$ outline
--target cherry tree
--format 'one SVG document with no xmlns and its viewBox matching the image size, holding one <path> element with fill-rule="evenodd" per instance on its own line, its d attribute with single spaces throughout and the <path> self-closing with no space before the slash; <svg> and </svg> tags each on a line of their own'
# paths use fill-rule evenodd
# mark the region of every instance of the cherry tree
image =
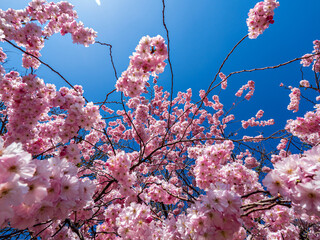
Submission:
<svg viewBox="0 0 320 240">
<path fill-rule="evenodd" d="M 313 41 L 314 49 L 304 55 L 277 65 L 225 73 L 221 71 L 225 63 L 240 44 L 248 38 L 255 39 L 274 23 L 274 15 L 279 4 L 276 0 L 265 0 L 256 4 L 249 12 L 247 20 L 248 34 L 235 45 L 223 61 L 212 82 L 207 88 L 194 95 L 191 88 L 174 96 L 172 87 L 166 90 L 158 83 L 159 75 L 167 69 L 171 74 L 171 84 L 173 84 L 173 74 L 170 53 L 169 33 L 165 20 L 165 1 L 162 0 L 163 25 L 167 36 L 142 36 L 130 58 L 127 69 L 118 76 L 113 60 L 112 45 L 98 40 L 96 32 L 77 20 L 77 14 L 72 5 L 66 1 L 55 3 L 42 0 L 32 0 L 24 10 L 0 10 L 0 40 L 2 46 L 11 46 L 21 53 L 24 72 L 6 69 L 6 52 L 0 48 L 0 120 L 0 239 L 235 239 L 319 239 L 320 193 L 320 146 L 320 117 L 319 102 L 320 40 Z M 281 129 L 267 136 L 262 134 L 251 136 L 242 133 L 253 127 L 267 127 L 276 123 L 273 119 L 263 119 L 264 111 L 260 109 L 251 119 L 237 119 L 232 111 L 239 103 L 249 101 L 255 93 L 255 82 L 250 80 L 234 93 L 236 100 L 230 108 L 221 101 L 218 92 L 229 90 L 231 76 L 243 73 L 279 68 L 297 61 L 304 67 L 313 67 L 314 79 L 303 80 L 295 86 L 282 86 L 290 90 L 288 110 L 296 112 L 304 101 L 312 102 L 314 108 L 296 119 L 288 119 L 285 129 Z M 70 34 L 74 43 L 89 47 L 93 44 L 98 44 L 109 49 L 112 64 L 116 78 L 115 89 L 107 94 L 104 100 L 98 103 L 89 102 L 83 95 L 83 88 L 79 85 L 72 85 L 63 75 L 41 59 L 41 51 L 51 36 L 59 33 L 63 35 Z M 60 89 L 37 76 L 36 71 L 41 64 L 64 80 L 67 86 Z M 115 103 L 108 100 L 111 94 L 119 97 Z M 315 100 L 304 94 L 311 91 L 310 96 L 316 95 Z M 233 124 L 238 124 L 240 131 Z"/>
</svg>

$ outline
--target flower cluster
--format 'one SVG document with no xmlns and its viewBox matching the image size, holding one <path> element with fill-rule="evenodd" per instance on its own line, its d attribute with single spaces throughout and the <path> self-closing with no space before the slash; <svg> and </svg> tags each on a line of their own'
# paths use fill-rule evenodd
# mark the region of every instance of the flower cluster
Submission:
<svg viewBox="0 0 320 240">
<path fill-rule="evenodd" d="M 313 41 L 314 47 L 313 54 L 306 54 L 304 55 L 302 61 L 301 59 L 301 64 L 305 67 L 306 67 L 310 66 L 314 61 L 313 65 L 312 70 L 317 73 L 320 72 L 320 40 L 315 40 Z"/>
<path fill-rule="evenodd" d="M 68 145 L 63 147 L 60 153 L 60 158 L 64 158 L 66 159 L 70 162 L 75 163 L 73 164 L 77 164 L 81 161 L 81 157 L 80 148 L 79 150 L 78 145 L 73 142 Z"/>
<path fill-rule="evenodd" d="M 123 239 L 141 240 L 139 239 L 151 239 L 152 233 L 151 229 L 149 226 L 153 219 L 151 213 L 150 208 L 144 205 L 132 202 L 129 206 L 122 209 L 117 218 L 116 223 L 118 227 L 118 232 Z"/>
<path fill-rule="evenodd" d="M 122 205 L 118 203 L 115 203 L 111 205 L 104 211 L 104 221 L 103 223 L 98 225 L 97 228 L 97 232 L 103 232 L 106 234 L 102 235 L 98 235 L 98 240 L 109 239 L 116 239 L 116 235 L 112 233 L 115 232 L 117 230 L 118 226 L 116 225 L 117 221 L 117 218 L 122 211 L 123 210 L 123 206 Z"/>
<path fill-rule="evenodd" d="M 266 121 L 256 121 L 259 119 L 263 116 L 264 112 L 261 110 L 259 110 L 256 115 L 256 117 L 253 117 L 246 121 L 242 120 L 242 127 L 245 129 L 249 127 L 249 126 L 253 127 L 254 126 L 267 126 L 275 124 L 273 119 L 270 119 Z"/>
<path fill-rule="evenodd" d="M 221 87 L 224 91 L 227 87 L 227 79 L 226 75 L 221 72 L 220 71 L 219 76 L 221 80 Z"/>
<path fill-rule="evenodd" d="M 20 46 L 25 47 L 28 54 L 23 54 L 23 66 L 26 68 L 38 68 L 41 63 L 29 54 L 38 57 L 42 56 L 39 51 L 44 47 L 44 40 L 48 38 L 55 33 L 59 32 L 63 35 L 70 32 L 74 43 L 78 43 L 87 46 L 95 42 L 96 32 L 89 28 L 85 28 L 81 22 L 78 23 L 74 20 L 78 17 L 76 13 L 73 9 L 73 6 L 69 2 L 48 3 L 44 0 L 34 0 L 30 2 L 28 7 L 22 10 L 9 9 L 6 11 L 0 10 L 0 28 L 5 36 L 1 37 L 9 40 L 13 40 Z M 33 21 L 37 20 L 42 25 L 46 24 L 43 29 Z"/>
<path fill-rule="evenodd" d="M 298 232 L 296 228 L 292 223 L 292 218 L 294 214 L 292 209 L 287 208 L 289 207 L 281 206 L 276 206 L 276 207 L 268 211 L 264 214 L 264 221 L 270 226 L 269 228 L 268 237 L 271 239 L 282 239 L 275 236 L 277 236 L 277 234 L 280 238 L 282 233 L 283 237 L 286 235 L 287 239 L 297 239 L 298 235 Z M 290 228 L 295 231 L 289 231 L 285 228 Z M 273 238 L 270 237 L 272 236 Z"/>
<path fill-rule="evenodd" d="M 224 143 L 208 146 L 204 149 L 198 148 L 189 148 L 188 152 L 190 157 L 196 158 L 196 164 L 194 168 L 194 172 L 197 184 L 197 186 L 204 189 L 209 187 L 211 183 L 218 181 L 218 177 L 219 169 L 229 161 L 231 156 L 232 151 L 234 147 L 232 141 L 225 141 Z"/>
<path fill-rule="evenodd" d="M 143 37 L 136 48 L 136 52 L 130 58 L 130 63 L 128 69 L 122 73 L 121 77 L 117 81 L 116 86 L 117 90 L 123 92 L 125 96 L 135 97 L 146 91 L 145 90 L 146 84 L 149 79 L 150 75 L 155 76 L 160 73 L 164 72 L 165 62 L 168 56 L 167 47 L 162 37 L 158 35 L 158 36 L 152 38 L 148 36 Z"/>
<path fill-rule="evenodd" d="M 181 239 L 215 239 L 220 240 L 233 239 L 233 235 L 240 229 L 241 223 L 240 216 L 241 212 L 240 208 L 241 204 L 241 200 L 240 196 L 229 189 L 227 185 L 216 183 L 216 185 L 211 184 L 205 195 L 204 195 L 193 205 L 187 210 L 187 215 L 180 215 L 177 221 L 177 230 L 181 236 Z"/>
<path fill-rule="evenodd" d="M 262 2 L 258 2 L 253 9 L 250 9 L 247 20 L 247 25 L 249 29 L 249 38 L 253 39 L 258 37 L 265 30 L 269 27 L 269 25 L 274 23 L 273 17 L 274 15 L 274 9 L 278 7 L 280 3 L 275 0 L 265 0 Z"/>
<path fill-rule="evenodd" d="M 34 154 L 39 154 L 48 149 L 52 148 L 52 144 L 57 144 L 61 142 L 67 143 L 70 139 L 76 135 L 80 128 L 90 130 L 93 126 L 100 130 L 102 122 L 98 107 L 89 102 L 85 107 L 85 101 L 82 95 L 83 91 L 81 86 L 76 86 L 71 90 L 64 87 L 57 92 L 54 85 L 50 84 L 45 84 L 43 80 L 32 74 L 21 77 L 17 72 L 13 71 L 4 76 L 0 76 L 0 98 L 10 110 L 5 113 L 8 114 L 9 122 L 7 126 L 7 132 L 4 136 L 6 143 L 19 142 L 23 143 L 25 149 Z M 58 107 L 68 113 L 56 114 L 50 114 L 50 108 Z"/>
<path fill-rule="evenodd" d="M 259 164 L 259 163 L 253 155 L 252 157 L 252 154 L 247 148 L 245 152 L 239 152 L 241 153 L 236 156 L 237 161 L 238 159 L 240 163 L 240 161 L 244 158 L 244 162 L 246 167 L 249 168 L 254 168 L 258 166 Z"/>
<path fill-rule="evenodd" d="M 230 163 L 222 167 L 219 172 L 217 177 L 221 182 L 230 186 L 232 191 L 233 191 L 239 194 L 239 195 L 243 195 L 254 191 L 261 190 L 263 189 L 261 185 L 258 181 L 259 177 L 257 173 L 257 172 L 247 168 L 242 162 L 243 161 L 240 161 L 236 162 Z M 256 162 L 255 165 L 257 164 Z"/>
<path fill-rule="evenodd" d="M 299 207 L 309 215 L 320 216 L 320 181 L 320 165 L 319 161 L 320 151 L 320 146 L 316 146 L 311 149 L 304 152 L 302 156 L 295 154 L 289 156 L 274 164 L 274 169 L 267 175 L 263 181 L 263 183 L 273 195 L 280 193 L 281 195 L 290 199 L 295 207 Z"/>
<path fill-rule="evenodd" d="M 131 160 L 129 156 L 129 154 L 127 154 L 123 151 L 119 152 L 117 155 L 110 157 L 106 163 L 106 171 L 114 177 L 121 184 L 125 186 L 131 186 L 134 182 L 134 175 L 130 174 Z"/>
<path fill-rule="evenodd" d="M 320 142 L 320 111 L 319 106 L 317 106 L 315 111 L 309 111 L 303 116 L 305 117 L 299 117 L 295 120 L 290 119 L 287 122 L 285 129 L 292 134 L 297 137 L 302 141 L 312 145 L 315 145 Z"/>
<path fill-rule="evenodd" d="M 305 117 L 287 122 L 286 130 L 314 147 L 300 155 L 290 155 L 291 135 L 281 135 L 275 155 L 270 155 L 260 148 L 266 140 L 277 136 L 265 137 L 261 135 L 253 137 L 243 135 L 237 136 L 238 132 L 229 132 L 227 128 L 231 123 L 240 125 L 232 111 L 243 94 L 247 92 L 243 99 L 250 100 L 255 90 L 255 82 L 249 81 L 236 92 L 237 97 L 230 109 L 220 101 L 220 96 L 204 90 L 199 91 L 200 102 L 194 101 L 191 89 L 177 93 L 177 97 L 173 98 L 157 84 L 158 74 L 164 71 L 165 61 L 168 57 L 167 47 L 163 38 L 146 36 L 142 38 L 130 60 L 130 65 L 116 83 L 116 88 L 128 97 L 123 109 L 114 111 L 106 101 L 99 107 L 90 102 L 86 104 L 81 86 L 56 88 L 53 84 L 47 84 L 34 74 L 21 75 L 15 71 L 8 72 L 0 64 L 0 101 L 4 103 L 0 111 L 1 124 L 0 153 L 0 225 L 6 234 L 17 229 L 33 238 L 52 239 L 160 239 L 172 240 L 193 239 L 241 240 L 246 238 L 255 239 L 299 239 L 300 225 L 294 221 L 298 218 L 307 223 L 310 239 L 319 239 L 320 195 L 320 149 L 317 145 L 320 141 L 320 105 L 315 105 L 317 110 L 307 113 Z M 70 33 L 74 43 L 86 45 L 93 44 L 96 33 L 75 20 L 78 16 L 68 2 L 48 3 L 44 0 L 33 0 L 25 10 L 0 10 L 0 42 L 5 38 L 26 49 L 22 64 L 26 68 L 37 68 L 41 64 L 34 56 L 38 57 L 46 39 L 58 32 L 63 35 Z M 275 0 L 267 0 L 259 3 L 251 10 L 247 21 L 250 38 L 255 38 L 265 30 L 273 20 L 274 9 L 280 4 Z M 242 121 L 242 127 L 272 125 L 274 120 L 262 121 L 263 111 L 259 110 L 255 116 L 246 121 Z M 288 108 L 297 112 L 300 95 L 299 88 L 291 88 L 291 103 Z M 314 62 L 314 71 L 319 72 L 318 55 L 307 55 L 301 63 L 306 66 Z M 227 89 L 227 77 L 220 71 L 221 89 Z M 315 89 L 308 81 L 303 80 L 299 83 L 308 90 Z M 4 62 L 7 56 L 0 47 L 0 63 Z M 319 54 L 320 43 L 316 40 L 313 54 Z M 154 76 L 154 87 L 149 89 L 148 79 Z M 107 124 L 101 119 L 100 108 L 106 114 Z M 150 99 L 141 95 L 146 92 L 153 89 Z M 261 172 L 268 174 L 261 185 Z M 267 162 L 270 156 L 274 169 Z"/>
<path fill-rule="evenodd" d="M 292 110 L 293 112 L 297 112 L 299 110 L 299 106 L 301 93 L 299 88 L 291 88 L 291 93 L 289 95 L 290 99 L 290 103 L 287 108 L 288 110 Z"/>
<path fill-rule="evenodd" d="M 170 183 L 163 181 L 162 181 L 155 177 L 150 177 L 145 181 L 151 185 L 147 190 L 148 197 L 153 201 L 157 202 L 161 202 L 165 204 L 175 204 L 177 203 L 179 199 L 178 198 L 182 192 L 181 189 Z"/>
<path fill-rule="evenodd" d="M 307 88 L 310 87 L 310 84 L 308 80 L 301 80 L 300 82 L 300 86 Z"/>
<path fill-rule="evenodd" d="M 77 173 L 77 168 L 63 159 L 55 158 L 40 161 L 31 159 L 31 155 L 23 150 L 21 144 L 13 143 L 7 147 L 4 147 L 2 138 L 0 140 L 0 207 L 5 210 L 0 212 L 0 225 L 9 221 L 11 226 L 20 229 L 31 227 L 38 222 L 44 222 L 50 219 L 64 219 L 70 214 L 72 210 L 86 206 L 91 201 L 95 186 L 89 179 L 80 179 L 76 177 Z"/>
<path fill-rule="evenodd" d="M 235 96 L 240 97 L 242 96 L 244 90 L 249 89 L 250 91 L 246 94 L 244 98 L 247 100 L 251 100 L 249 99 L 251 98 L 253 94 L 255 89 L 255 85 L 254 81 L 251 81 L 251 80 L 247 82 L 248 83 L 244 85 L 239 89 L 235 95 Z"/>
<path fill-rule="evenodd" d="M 5 60 L 7 57 L 8 56 L 4 53 L 2 48 L 0 46 L 0 61 L 1 63 L 5 62 Z M 4 74 L 5 72 L 5 70 L 1 64 L 0 65 L 0 74 Z"/>
</svg>

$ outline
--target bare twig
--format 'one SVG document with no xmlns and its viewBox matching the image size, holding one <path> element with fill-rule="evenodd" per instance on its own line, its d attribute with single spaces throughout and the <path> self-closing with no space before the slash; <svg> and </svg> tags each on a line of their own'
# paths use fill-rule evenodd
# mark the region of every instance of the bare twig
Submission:
<svg viewBox="0 0 320 240">
<path fill-rule="evenodd" d="M 48 64 L 44 62 L 37 57 L 30 53 L 17 46 L 10 41 L 4 38 L 4 42 L 5 41 L 15 48 L 28 55 L 36 59 L 42 64 L 49 68 L 49 69 L 55 73 L 61 78 L 72 88 L 77 92 L 78 92 L 71 83 L 62 76 L 59 72 L 54 69 Z M 88 101 L 83 95 L 83 99 L 84 98 L 87 103 Z"/>
</svg>

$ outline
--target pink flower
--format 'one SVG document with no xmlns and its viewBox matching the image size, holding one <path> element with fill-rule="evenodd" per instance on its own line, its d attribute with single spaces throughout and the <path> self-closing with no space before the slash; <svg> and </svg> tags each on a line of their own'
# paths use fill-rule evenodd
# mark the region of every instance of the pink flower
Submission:
<svg viewBox="0 0 320 240">
<path fill-rule="evenodd" d="M 60 195 L 63 200 L 74 200 L 79 198 L 79 182 L 77 178 L 75 177 L 71 177 L 67 175 L 68 176 L 64 176 L 61 180 L 61 195 Z"/>
<path fill-rule="evenodd" d="M 302 80 L 301 79 L 300 84 L 302 87 L 306 87 L 306 88 L 310 87 L 310 84 L 308 80 Z"/>
<path fill-rule="evenodd" d="M 266 173 L 270 173 L 268 172 L 272 171 L 272 169 L 266 166 L 265 166 L 263 167 L 262 168 L 262 172 Z"/>
<path fill-rule="evenodd" d="M 167 47 L 162 37 L 158 35 L 157 37 L 151 38 L 148 36 L 143 37 L 136 48 L 136 52 L 130 58 L 130 63 L 128 69 L 122 73 L 121 77 L 117 81 L 116 85 L 117 91 L 122 91 L 125 96 L 136 97 L 145 92 L 148 80 L 151 75 L 155 77 L 158 74 L 163 72 L 165 64 L 164 62 L 167 58 Z"/>
<path fill-rule="evenodd" d="M 274 14 L 274 9 L 278 7 L 280 3 L 275 0 L 265 0 L 262 2 L 258 2 L 252 10 L 251 8 L 248 15 L 247 24 L 249 31 L 249 38 L 253 39 L 258 37 L 265 30 L 269 27 L 269 24 L 273 24 L 274 22 L 273 18 Z"/>
<path fill-rule="evenodd" d="M 39 183 L 39 179 L 38 179 L 34 181 L 30 181 L 28 184 L 29 191 L 28 192 L 24 197 L 24 202 L 29 205 L 31 205 L 34 203 L 39 202 L 44 199 L 47 195 L 47 189 L 40 181 Z"/>
<path fill-rule="evenodd" d="M 24 194 L 28 193 L 28 189 L 27 184 L 24 184 L 19 181 L 17 176 L 9 182 L 3 183 L 0 184 L 0 204 L 1 208 L 5 208 L 14 205 L 14 206 L 19 204 L 22 202 Z"/>
<path fill-rule="evenodd" d="M 260 165 L 259 164 L 259 163 L 254 157 L 250 156 L 251 157 L 246 157 L 245 160 L 245 166 L 249 168 L 254 168 Z"/>
<path fill-rule="evenodd" d="M 92 200 L 92 197 L 96 188 L 96 186 L 93 181 L 92 181 L 88 179 L 84 179 L 80 182 L 79 187 L 79 194 L 82 201 L 88 201 Z"/>
<path fill-rule="evenodd" d="M 288 195 L 287 190 L 288 190 L 283 180 L 280 176 L 278 171 L 276 170 L 274 170 L 267 174 L 267 175 L 263 180 L 263 185 L 267 187 L 268 191 L 270 191 L 271 194 L 276 195 L 279 193 L 284 196 Z"/>
<path fill-rule="evenodd" d="M 225 197 L 225 191 L 221 190 L 213 190 L 215 191 L 210 191 L 207 193 L 208 195 L 207 199 L 209 200 L 211 204 L 210 204 L 212 208 L 216 209 L 217 211 L 222 212 L 228 207 L 228 202 L 226 198 Z"/>
<path fill-rule="evenodd" d="M 221 82 L 221 88 L 225 90 L 227 87 L 227 80 L 226 75 L 221 72 L 220 71 L 219 76 L 222 81 Z"/>
<path fill-rule="evenodd" d="M 36 217 L 39 222 L 44 222 L 51 218 L 57 210 L 52 204 L 51 202 L 47 201 L 42 201 L 36 204 L 35 205 L 35 211 L 34 213 Z M 62 216 L 57 216 L 60 217 Z"/>
<path fill-rule="evenodd" d="M 35 165 L 30 163 L 31 157 L 30 153 L 25 152 L 24 153 L 16 155 L 3 155 L 0 159 L 0 170 L 1 178 L 3 178 L 9 181 L 15 176 L 17 175 L 23 178 L 27 179 L 32 177 L 35 171 Z"/>
<path fill-rule="evenodd" d="M 292 88 L 291 91 L 291 93 L 289 95 L 290 99 L 290 103 L 287 108 L 289 110 L 293 110 L 293 112 L 297 112 L 299 109 L 300 95 L 301 97 L 300 89 L 296 88 Z"/>
<path fill-rule="evenodd" d="M 319 215 L 320 209 L 320 184 L 319 180 L 314 182 L 300 183 L 296 185 L 297 195 L 293 197 L 297 200 L 302 207 L 312 213 L 317 213 L 317 215 Z"/>
</svg>

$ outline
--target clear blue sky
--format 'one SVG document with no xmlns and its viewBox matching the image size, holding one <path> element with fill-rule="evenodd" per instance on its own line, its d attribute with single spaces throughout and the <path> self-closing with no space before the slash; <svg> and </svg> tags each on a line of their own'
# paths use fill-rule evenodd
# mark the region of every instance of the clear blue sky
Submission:
<svg viewBox="0 0 320 240">
<path fill-rule="evenodd" d="M 207 88 L 224 58 L 230 50 L 247 32 L 246 20 L 249 9 L 253 7 L 257 1 L 229 0 L 225 1 L 211 0 L 192 1 L 188 0 L 166 0 L 166 22 L 169 30 L 171 43 L 171 58 L 174 74 L 174 87 L 175 91 L 192 88 L 194 95 L 198 95 L 198 90 Z M 320 39 L 319 22 L 320 0 L 301 1 L 295 0 L 280 0 L 280 7 L 275 10 L 275 23 L 255 40 L 246 39 L 236 50 L 222 70 L 226 74 L 232 71 L 275 65 L 303 55 L 312 51 L 312 40 Z M 72 1 L 78 13 L 80 21 L 84 22 L 85 26 L 94 28 L 98 33 L 97 40 L 113 45 L 113 55 L 118 74 L 127 68 L 129 61 L 128 57 L 132 54 L 141 37 L 145 35 L 155 36 L 159 34 L 166 38 L 162 20 L 162 0 L 101 0 L 101 6 L 96 5 L 95 0 Z M 88 48 L 73 44 L 70 36 L 63 37 L 57 34 L 49 40 L 43 50 L 41 59 L 56 69 L 73 84 L 80 84 L 84 86 L 85 96 L 90 101 L 103 101 L 106 93 L 114 88 L 115 80 L 107 48 L 96 44 Z M 254 80 L 256 84 L 256 91 L 252 99 L 244 104 L 235 112 L 237 120 L 248 119 L 253 116 L 261 107 L 265 112 L 264 119 L 274 118 L 283 128 L 286 118 L 298 116 L 302 116 L 310 106 L 301 106 L 301 110 L 295 115 L 286 110 L 289 100 L 289 92 L 278 86 L 282 82 L 287 85 L 298 86 L 301 79 L 300 66 L 298 62 L 277 70 L 272 70 L 235 76 L 229 79 L 227 90 L 221 93 L 221 97 L 227 108 L 235 98 L 234 95 L 238 88 L 249 80 Z M 53 83 L 60 87 L 66 85 L 61 79 L 42 66 L 36 73 L 48 83 Z M 5 10 L 10 7 L 15 9 L 24 8 L 28 2 L 24 0 L 0 0 L 0 8 Z M 20 66 L 21 62 L 19 53 L 5 43 L 0 44 L 8 52 L 11 66 Z M 169 90 L 170 78 L 169 67 L 160 76 L 159 83 Z M 313 74 L 305 69 L 304 79 L 313 79 Z"/>
</svg>

